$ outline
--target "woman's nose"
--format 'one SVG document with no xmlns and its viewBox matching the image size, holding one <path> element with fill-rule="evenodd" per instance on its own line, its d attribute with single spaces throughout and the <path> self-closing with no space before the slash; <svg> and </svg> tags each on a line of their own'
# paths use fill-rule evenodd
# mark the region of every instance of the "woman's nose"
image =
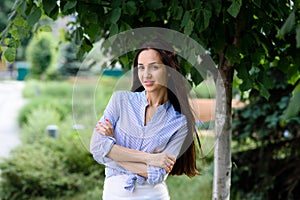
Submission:
<svg viewBox="0 0 300 200">
<path fill-rule="evenodd" d="M 143 74 L 147 77 L 150 77 L 151 75 L 151 69 L 148 67 L 146 67 L 144 73 L 146 74 Z"/>
</svg>

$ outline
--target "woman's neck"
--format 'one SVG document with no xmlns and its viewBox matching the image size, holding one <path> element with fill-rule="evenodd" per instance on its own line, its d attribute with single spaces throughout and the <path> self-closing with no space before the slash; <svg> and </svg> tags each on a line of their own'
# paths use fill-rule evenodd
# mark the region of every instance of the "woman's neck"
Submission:
<svg viewBox="0 0 300 200">
<path fill-rule="evenodd" d="M 152 92 L 147 92 L 146 90 L 146 97 L 149 104 L 149 106 L 154 106 L 156 107 L 163 104 L 167 101 L 168 101 L 168 97 L 167 90 L 168 89 L 164 88 L 158 91 Z"/>
</svg>

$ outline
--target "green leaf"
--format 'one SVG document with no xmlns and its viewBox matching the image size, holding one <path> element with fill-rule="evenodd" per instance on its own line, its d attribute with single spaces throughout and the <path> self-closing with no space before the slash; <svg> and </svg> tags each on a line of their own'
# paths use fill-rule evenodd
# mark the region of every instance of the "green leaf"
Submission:
<svg viewBox="0 0 300 200">
<path fill-rule="evenodd" d="M 118 33 L 118 25 L 116 24 L 111 24 L 109 31 L 109 33 L 110 37 Z"/>
<path fill-rule="evenodd" d="M 222 9 L 222 0 L 211 0 L 206 2 L 211 4 L 211 11 L 215 13 L 216 16 L 220 16 L 219 15 Z"/>
<path fill-rule="evenodd" d="M 294 85 L 300 78 L 300 73 L 299 66 L 295 66 L 295 65 L 293 66 L 289 66 L 286 74 L 287 74 L 288 79 L 288 83 Z"/>
<path fill-rule="evenodd" d="M 5 59 L 9 62 L 13 62 L 15 60 L 16 54 L 16 48 L 8 48 L 4 51 L 4 55 Z"/>
<path fill-rule="evenodd" d="M 26 26 L 27 25 L 27 21 L 23 19 L 19 14 L 14 20 L 13 23 L 14 24 L 17 26 Z"/>
<path fill-rule="evenodd" d="M 42 11 L 40 10 L 41 9 L 36 7 L 36 9 L 34 9 L 34 11 L 29 15 L 27 19 L 28 23 L 29 26 L 33 26 L 40 18 L 42 14 Z"/>
<path fill-rule="evenodd" d="M 79 29 L 76 29 L 75 34 L 75 44 L 77 45 L 81 44 L 81 43 L 83 36 L 83 30 L 81 28 L 77 28 Z"/>
<path fill-rule="evenodd" d="M 261 8 L 261 0 L 255 0 L 253 1 L 252 1 L 254 5 L 255 5 L 259 8 Z"/>
<path fill-rule="evenodd" d="M 189 11 L 185 11 L 185 13 L 182 20 L 181 24 L 181 28 L 185 27 L 189 22 L 190 16 L 190 12 Z"/>
<path fill-rule="evenodd" d="M 99 24 L 91 23 L 93 24 L 91 24 L 85 29 L 85 33 L 89 35 L 90 39 L 93 40 L 96 38 L 99 33 L 99 28 L 100 30 Z"/>
<path fill-rule="evenodd" d="M 194 22 L 190 19 L 187 24 L 184 28 L 184 34 L 189 35 L 192 33 L 194 26 Z"/>
<path fill-rule="evenodd" d="M 240 50 L 236 47 L 232 45 L 228 47 L 225 54 L 225 58 L 227 58 L 232 64 L 236 63 L 240 63 L 241 58 L 239 54 L 240 52 Z"/>
<path fill-rule="evenodd" d="M 190 71 L 192 80 L 194 81 L 192 82 L 196 85 L 200 84 L 203 80 L 203 78 L 195 67 L 192 67 Z"/>
<path fill-rule="evenodd" d="M 146 4 L 148 8 L 150 8 L 152 10 L 157 10 L 163 7 L 163 4 L 161 0 L 148 0 Z"/>
<path fill-rule="evenodd" d="M 298 84 L 296 88 L 293 90 L 293 94 L 292 98 L 291 98 L 287 108 L 284 112 L 283 119 L 284 120 L 286 120 L 297 116 L 300 111 L 300 103 L 299 105 L 300 99 L 300 84 Z"/>
<path fill-rule="evenodd" d="M 288 71 L 288 67 L 290 66 L 290 62 L 288 58 L 286 57 L 281 57 L 279 61 L 278 62 L 278 70 L 279 68 L 282 72 L 287 73 Z"/>
<path fill-rule="evenodd" d="M 281 28 L 278 35 L 279 37 L 283 37 L 286 34 L 290 32 L 295 24 L 295 11 L 293 11 L 289 16 Z"/>
<path fill-rule="evenodd" d="M 84 37 L 84 39 L 81 46 L 82 46 L 85 51 L 85 52 L 89 52 L 93 47 L 93 45 L 88 39 Z"/>
<path fill-rule="evenodd" d="M 174 9 L 173 17 L 174 15 L 173 19 L 174 17 L 174 20 L 180 20 L 182 18 L 183 12 L 183 8 L 180 6 L 176 6 Z"/>
<path fill-rule="evenodd" d="M 120 18 L 121 14 L 121 8 L 118 7 L 118 8 L 113 9 L 110 16 L 110 22 L 114 24 L 116 24 Z"/>
<path fill-rule="evenodd" d="M 237 75 L 237 76 L 242 82 L 242 84 L 240 86 L 240 90 L 242 91 L 246 91 L 252 88 L 253 86 L 253 81 L 248 69 L 249 65 L 247 62 L 242 62 L 241 64 L 236 67 Z"/>
<path fill-rule="evenodd" d="M 231 5 L 227 10 L 228 13 L 235 18 L 236 18 L 239 12 L 242 5 L 242 0 L 234 0 L 232 4 Z"/>
<path fill-rule="evenodd" d="M 90 51 L 93 47 L 92 43 L 86 38 L 84 36 L 84 39 L 83 39 L 80 47 L 78 51 L 76 56 L 77 56 L 78 59 L 81 59 L 86 53 Z"/>
<path fill-rule="evenodd" d="M 122 22 L 120 26 L 120 32 L 121 32 L 132 29 L 130 26 L 131 25 L 126 24 L 128 23 Z"/>
<path fill-rule="evenodd" d="M 297 0 L 293 1 L 295 5 L 295 8 L 300 9 L 300 0 Z"/>
<path fill-rule="evenodd" d="M 20 39 L 19 31 L 18 30 L 16 26 L 12 26 L 10 30 L 9 31 L 9 32 L 14 39 Z"/>
<path fill-rule="evenodd" d="M 133 1 L 128 1 L 128 2 L 124 4 L 122 8 L 123 8 L 123 11 L 125 14 L 134 15 L 137 11 L 136 3 Z"/>
<path fill-rule="evenodd" d="M 38 31 L 43 32 L 52 32 L 52 28 L 50 26 L 46 25 L 42 26 L 40 26 L 38 30 Z"/>
<path fill-rule="evenodd" d="M 263 84 L 266 89 L 272 89 L 274 86 L 274 80 L 265 72 L 267 71 L 261 70 L 259 73 L 259 79 L 262 84 Z"/>
<path fill-rule="evenodd" d="M 52 11 L 54 10 L 57 5 L 57 1 L 55 0 L 44 0 L 42 1 L 43 5 L 43 8 L 45 12 L 48 16 L 50 16 Z"/>
<path fill-rule="evenodd" d="M 299 48 L 300 48 L 300 24 L 298 24 L 296 28 L 296 47 Z"/>
<path fill-rule="evenodd" d="M 122 3 L 122 1 L 118 0 L 112 0 L 111 3 L 112 8 L 120 7 Z"/>
<path fill-rule="evenodd" d="M 204 21 L 203 25 L 204 25 L 202 28 L 202 30 L 206 29 L 209 25 L 210 20 L 212 16 L 212 14 L 211 10 L 204 9 L 202 12 L 203 12 L 203 23 Z"/>
<path fill-rule="evenodd" d="M 3 45 L 4 43 L 7 47 L 9 45 L 11 38 L 4 38 L 3 41 Z"/>
<path fill-rule="evenodd" d="M 156 13 L 150 10 L 148 11 L 147 11 L 145 15 L 144 14 L 145 18 L 150 18 L 151 23 L 152 22 L 155 22 L 157 20 L 157 16 Z"/>
<path fill-rule="evenodd" d="M 258 88 L 257 88 L 261 95 L 267 99 L 268 100 L 270 96 L 270 94 L 266 87 L 261 83 L 258 83 Z"/>
<path fill-rule="evenodd" d="M 63 12 L 65 12 L 73 8 L 77 5 L 77 1 L 69 1 L 64 5 L 63 10 Z"/>
</svg>

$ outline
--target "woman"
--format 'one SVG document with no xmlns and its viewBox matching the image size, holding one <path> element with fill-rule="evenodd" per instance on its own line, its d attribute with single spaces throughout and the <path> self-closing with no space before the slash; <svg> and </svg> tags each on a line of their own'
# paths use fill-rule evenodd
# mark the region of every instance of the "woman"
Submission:
<svg viewBox="0 0 300 200">
<path fill-rule="evenodd" d="M 121 91 L 114 93 L 107 106 L 102 117 L 96 127 L 91 140 L 91 152 L 95 160 L 100 163 L 106 165 L 105 172 L 106 176 L 104 184 L 103 199 L 126 199 L 130 200 L 139 199 L 170 199 L 167 187 L 165 181 L 168 175 L 178 175 L 185 174 L 190 177 L 199 174 L 197 170 L 196 163 L 195 145 L 193 140 L 195 132 L 195 120 L 190 108 L 188 101 L 188 93 L 183 79 L 180 73 L 180 67 L 176 55 L 168 44 L 164 42 L 156 40 L 145 44 L 137 53 L 134 60 L 133 81 L 131 92 Z"/>
</svg>

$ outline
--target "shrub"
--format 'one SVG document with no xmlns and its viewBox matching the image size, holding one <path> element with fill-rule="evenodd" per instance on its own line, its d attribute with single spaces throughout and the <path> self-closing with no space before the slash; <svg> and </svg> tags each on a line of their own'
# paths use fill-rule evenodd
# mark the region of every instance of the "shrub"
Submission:
<svg viewBox="0 0 300 200">
<path fill-rule="evenodd" d="M 41 98 L 37 98 L 33 99 L 24 106 L 20 111 L 18 118 L 19 124 L 22 126 L 28 122 L 28 117 L 34 110 L 39 109 L 41 110 L 46 109 L 54 110 L 58 115 L 60 120 L 63 120 L 67 115 L 71 113 L 72 105 L 71 106 L 71 101 L 63 99 L 59 100 L 55 99 L 50 99 L 46 97 L 39 97 Z M 41 113 L 42 117 L 43 113 Z"/>
<path fill-rule="evenodd" d="M 23 91 L 23 96 L 26 98 L 42 97 L 40 96 L 46 97 L 50 99 L 54 99 L 56 98 L 60 100 L 63 99 L 71 99 L 73 91 L 73 85 L 68 82 L 60 82 L 56 81 L 46 82 L 40 82 L 33 80 L 31 80 L 26 82 L 26 86 Z"/>
<path fill-rule="evenodd" d="M 55 60 L 55 45 L 56 43 L 54 38 L 50 33 L 46 33 L 44 32 L 39 34 L 31 40 L 28 47 L 26 51 L 26 56 L 28 60 L 30 63 L 30 76 L 38 79 L 42 78 L 46 71 L 50 66 L 54 64 Z"/>
<path fill-rule="evenodd" d="M 104 177 L 104 167 L 95 162 L 89 152 L 83 146 L 78 134 L 71 128 L 71 118 L 69 117 L 64 121 L 59 123 L 60 132 L 58 140 L 48 137 L 46 138 L 44 128 L 48 118 L 52 122 L 58 119 L 57 112 L 48 109 L 46 110 L 37 109 L 28 117 L 28 121 L 23 130 L 23 134 L 26 135 L 27 141 L 12 152 L 12 157 L 3 161 L 0 165 L 1 174 L 0 191 L 0 199 L 30 199 L 38 197 L 52 198 L 56 198 L 64 196 L 72 196 L 78 192 L 82 192 L 95 187 Z M 42 113 L 44 116 L 40 117 Z"/>
<path fill-rule="evenodd" d="M 270 95 L 268 101 L 264 98 L 255 90 L 251 91 L 249 98 L 251 103 L 242 108 L 235 110 L 233 117 L 233 139 L 236 144 L 232 158 L 233 163 L 238 167 L 232 169 L 232 187 L 231 191 L 233 199 L 255 199 L 259 200 L 278 199 L 300 199 L 299 190 L 300 186 L 299 177 L 300 152 L 299 148 L 300 144 L 299 136 L 300 124 L 300 118 L 299 114 L 293 118 L 288 120 L 283 124 L 282 119 L 291 97 L 291 93 L 295 86 L 288 84 L 287 79 L 283 72 L 275 68 L 271 68 L 267 73 L 273 77 L 275 87 L 269 91 Z"/>
<path fill-rule="evenodd" d="M 46 137 L 45 130 L 46 132 L 46 127 L 53 124 L 58 125 L 60 124 L 60 117 L 57 111 L 49 107 L 39 107 L 34 110 L 28 115 L 27 116 L 27 123 L 23 126 L 22 133 L 21 137 L 23 142 L 28 143 L 34 143 L 43 139 Z"/>
<path fill-rule="evenodd" d="M 2 180 L 1 178 L 2 195 L 1 199 L 30 199 L 30 197 L 34 197 L 43 196 L 52 198 L 55 197 L 72 194 L 84 189 L 87 182 L 91 180 L 82 173 L 79 172 L 75 173 L 70 173 L 66 164 L 66 157 L 63 151 L 59 151 L 60 147 L 57 146 L 57 141 L 46 137 L 42 142 L 38 142 L 31 144 L 21 146 L 13 151 L 13 157 L 7 159 L 2 163 L 0 165 Z M 52 145 L 52 149 L 48 147 Z"/>
<path fill-rule="evenodd" d="M 68 44 L 63 45 L 60 53 L 61 54 L 60 57 L 59 69 L 59 73 L 64 76 L 76 76 L 78 71 L 79 71 L 81 64 L 81 63 L 78 59 L 76 53 L 76 48 L 75 44 L 71 43 L 66 43 Z"/>
</svg>

